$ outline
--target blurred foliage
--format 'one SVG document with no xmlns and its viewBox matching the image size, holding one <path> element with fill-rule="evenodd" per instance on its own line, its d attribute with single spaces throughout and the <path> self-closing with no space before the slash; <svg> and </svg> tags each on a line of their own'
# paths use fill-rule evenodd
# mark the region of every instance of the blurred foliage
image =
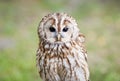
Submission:
<svg viewBox="0 0 120 81">
<path fill-rule="evenodd" d="M 18 0 L 0 0 L 0 81 L 40 81 L 36 66 L 36 52 L 38 45 L 38 41 L 37 30 L 38 24 L 42 17 L 47 14 L 52 12 L 65 12 L 75 17 L 81 32 L 85 34 L 86 38 L 86 45 L 88 52 L 88 61 L 90 69 L 91 76 L 90 77 L 91 81 L 120 81 L 120 61 L 119 57 L 120 57 L 119 51 L 120 45 L 120 4 L 119 6 L 120 2 L 119 0 L 89 0 L 91 1 L 85 0 Z"/>
</svg>

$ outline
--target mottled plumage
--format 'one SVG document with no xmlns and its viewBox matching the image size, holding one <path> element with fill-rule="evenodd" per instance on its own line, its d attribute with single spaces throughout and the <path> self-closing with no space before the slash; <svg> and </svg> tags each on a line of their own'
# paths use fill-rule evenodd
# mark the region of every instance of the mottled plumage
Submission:
<svg viewBox="0 0 120 81">
<path fill-rule="evenodd" d="M 84 35 L 80 33 L 79 29 L 78 29 L 76 21 L 70 16 L 64 13 L 52 13 L 54 14 L 49 14 L 42 19 L 39 25 L 38 30 L 38 34 L 40 42 L 39 41 L 39 46 L 37 52 L 37 66 L 39 71 L 40 77 L 41 77 L 43 81 L 88 81 L 89 79 L 89 73 L 87 61 L 87 56 L 86 51 L 83 44 L 84 40 Z"/>
</svg>

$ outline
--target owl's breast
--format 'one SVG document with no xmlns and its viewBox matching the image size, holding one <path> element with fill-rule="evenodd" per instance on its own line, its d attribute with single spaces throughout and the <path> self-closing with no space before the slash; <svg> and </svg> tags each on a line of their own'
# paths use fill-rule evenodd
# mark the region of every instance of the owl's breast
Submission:
<svg viewBox="0 0 120 81">
<path fill-rule="evenodd" d="M 87 63 L 85 59 L 85 55 L 83 51 L 82 53 L 82 48 L 78 45 L 74 45 L 74 47 L 71 47 L 73 46 L 69 44 L 66 44 L 62 45 L 57 45 L 50 49 L 47 48 L 51 46 L 49 45 L 45 45 L 44 47 L 46 48 L 40 48 L 39 56 L 38 65 L 40 69 L 40 76 L 44 79 L 48 78 L 52 80 L 49 81 L 70 81 L 70 80 L 75 81 L 86 81 L 78 77 L 80 77 L 87 78 L 88 74 L 89 74 L 88 69 Z M 67 78 L 70 77 L 72 77 L 68 80 Z M 84 75 L 87 74 L 87 76 Z M 57 80 L 54 80 L 55 79 Z"/>
</svg>

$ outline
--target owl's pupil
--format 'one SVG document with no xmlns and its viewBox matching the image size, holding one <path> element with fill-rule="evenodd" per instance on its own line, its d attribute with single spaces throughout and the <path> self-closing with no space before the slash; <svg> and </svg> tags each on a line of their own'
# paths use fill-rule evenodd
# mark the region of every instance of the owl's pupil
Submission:
<svg viewBox="0 0 120 81">
<path fill-rule="evenodd" d="M 68 30 L 68 28 L 66 26 L 64 29 L 63 27 L 63 32 L 67 32 Z"/>
<path fill-rule="evenodd" d="M 51 32 L 55 32 L 56 31 L 54 27 L 50 27 L 49 29 Z"/>
</svg>

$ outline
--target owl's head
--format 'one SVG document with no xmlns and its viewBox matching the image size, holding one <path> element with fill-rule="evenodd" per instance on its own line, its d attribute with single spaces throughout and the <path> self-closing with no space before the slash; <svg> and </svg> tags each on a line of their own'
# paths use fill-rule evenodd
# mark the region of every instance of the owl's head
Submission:
<svg viewBox="0 0 120 81">
<path fill-rule="evenodd" d="M 79 33 L 79 29 L 78 29 L 76 21 L 70 16 L 64 13 L 52 13 L 54 14 L 49 14 L 42 19 L 39 25 L 38 30 L 38 34 L 41 40 L 42 39 L 47 40 L 47 41 L 56 43 L 61 42 L 68 42 L 72 40 L 76 39 L 76 37 L 77 37 Z"/>
</svg>

